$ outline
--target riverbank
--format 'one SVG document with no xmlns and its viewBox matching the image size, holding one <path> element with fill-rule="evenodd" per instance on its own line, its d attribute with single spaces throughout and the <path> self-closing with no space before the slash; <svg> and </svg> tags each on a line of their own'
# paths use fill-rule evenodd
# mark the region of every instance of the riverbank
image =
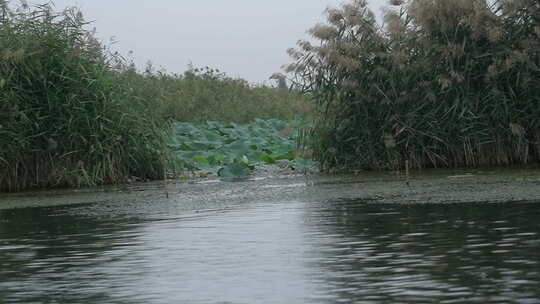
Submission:
<svg viewBox="0 0 540 304">
<path fill-rule="evenodd" d="M 111 51 L 88 30 L 86 22 L 77 8 L 68 8 L 58 12 L 52 3 L 41 6 L 0 6 L 0 101 L 0 192 L 14 192 L 32 189 L 45 189 L 67 187 L 75 188 L 108 184 L 121 184 L 133 179 L 144 180 L 157 180 L 165 178 L 171 171 L 175 173 L 192 169 L 185 166 L 194 160 L 183 159 L 181 165 L 176 162 L 177 151 L 184 148 L 180 142 L 172 152 L 169 145 L 175 121 L 204 123 L 208 120 L 241 123 L 251 122 L 257 118 L 277 118 L 285 120 L 309 116 L 312 110 L 308 97 L 293 90 L 272 87 L 264 84 L 252 84 L 243 79 L 231 77 L 220 71 L 209 67 L 199 68 L 191 66 L 181 75 L 153 69 L 151 63 L 142 72 L 127 58 Z M 202 156 L 203 163 L 209 161 Z"/>
<path fill-rule="evenodd" d="M 538 93 L 540 89 L 540 6 L 537 0 L 511 1 L 477 1 L 411 0 L 407 1 L 391 1 L 379 20 L 370 10 L 367 1 L 351 1 L 326 11 L 327 23 L 319 23 L 308 31 L 312 36 L 310 41 L 300 41 L 296 49 L 289 50 L 293 61 L 288 70 L 295 73 L 303 87 L 314 97 L 320 114 L 314 125 L 314 155 L 323 170 L 389 169 L 464 168 L 531 165 L 540 163 L 540 99 Z"/>
</svg>

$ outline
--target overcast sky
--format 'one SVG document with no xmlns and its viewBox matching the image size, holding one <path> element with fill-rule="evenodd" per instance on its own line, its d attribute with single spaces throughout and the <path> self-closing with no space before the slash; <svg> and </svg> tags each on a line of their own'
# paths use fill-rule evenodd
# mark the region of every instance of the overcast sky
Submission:
<svg viewBox="0 0 540 304">
<path fill-rule="evenodd" d="M 285 49 L 295 46 L 297 39 L 307 38 L 306 30 L 324 19 L 322 13 L 326 7 L 340 5 L 341 0 L 171 0 L 55 0 L 57 10 L 75 5 L 81 8 L 87 20 L 92 20 L 98 37 L 107 43 L 112 38 L 117 42 L 113 48 L 124 54 L 133 50 L 133 58 L 140 68 L 149 60 L 157 67 L 162 67 L 171 72 L 184 72 L 190 62 L 197 66 L 209 66 L 217 68 L 232 76 L 241 77 L 250 81 L 259 83 L 267 80 L 272 73 L 280 71 L 282 65 L 290 62 Z M 370 4 L 376 15 L 380 15 L 380 8 L 387 0 L 370 0 Z M 47 2 L 34 0 L 29 3 L 42 3 Z"/>
</svg>

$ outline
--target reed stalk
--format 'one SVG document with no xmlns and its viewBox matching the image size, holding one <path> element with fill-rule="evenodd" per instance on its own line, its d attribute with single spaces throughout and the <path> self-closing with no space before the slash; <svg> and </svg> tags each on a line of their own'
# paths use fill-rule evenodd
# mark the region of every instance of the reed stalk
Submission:
<svg viewBox="0 0 540 304">
<path fill-rule="evenodd" d="M 518 165 L 537 163 L 540 159 L 540 14 L 540 4 L 533 0 L 459 0 L 455 1 L 429 0 L 391 1 L 382 25 L 378 24 L 364 0 L 354 0 L 339 7 L 326 10 L 327 22 L 316 26 L 310 31 L 319 45 L 300 40 L 298 47 L 289 51 L 294 61 L 287 68 L 298 84 L 316 100 L 318 116 L 313 130 L 314 154 L 324 170 L 401 169 L 406 162 L 411 168 L 466 167 Z"/>
<path fill-rule="evenodd" d="M 134 176 L 140 179 L 160 179 L 166 167 L 162 155 L 166 149 L 166 138 L 167 123 L 157 118 L 146 103 L 133 95 L 133 83 L 125 80 L 122 76 L 127 68 L 120 58 L 110 54 L 85 28 L 86 23 L 80 12 L 75 9 L 69 9 L 56 14 L 49 5 L 33 7 L 22 6 L 12 11 L 7 5 L 0 5 L 0 191 L 16 191 L 26 189 L 71 186 L 75 187 L 125 182 Z"/>
</svg>

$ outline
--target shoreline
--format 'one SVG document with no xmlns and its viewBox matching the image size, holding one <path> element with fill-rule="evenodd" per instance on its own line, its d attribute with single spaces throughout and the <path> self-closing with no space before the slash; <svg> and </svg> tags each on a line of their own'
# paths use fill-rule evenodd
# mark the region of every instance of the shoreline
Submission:
<svg viewBox="0 0 540 304">
<path fill-rule="evenodd" d="M 0 210 L 19 208 L 48 207 L 52 206 L 90 204 L 117 205 L 137 203 L 145 204 L 172 201 L 189 210 L 201 210 L 210 206 L 217 207 L 229 204 L 243 203 L 255 200 L 262 201 L 299 201 L 326 200 L 330 201 L 343 200 L 353 200 L 362 203 L 433 204 L 480 202 L 485 203 L 518 202 L 540 202 L 540 169 L 455 170 L 433 169 L 420 172 L 414 172 L 408 177 L 387 172 L 362 172 L 357 175 L 343 175 L 313 174 L 309 175 L 262 172 L 242 181 L 233 182 L 212 178 L 183 181 L 173 180 L 130 184 L 126 185 L 76 189 L 45 190 L 4 194 L 0 198 Z"/>
</svg>

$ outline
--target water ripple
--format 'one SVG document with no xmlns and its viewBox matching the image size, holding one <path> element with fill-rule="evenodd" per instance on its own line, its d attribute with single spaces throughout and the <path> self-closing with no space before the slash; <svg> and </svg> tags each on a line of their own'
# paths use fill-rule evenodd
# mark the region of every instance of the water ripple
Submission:
<svg viewBox="0 0 540 304">
<path fill-rule="evenodd" d="M 66 206 L 0 211 L 0 303 L 320 303 L 540 303 L 540 204 L 383 205 L 374 203 L 364 204 L 352 200 L 252 202 L 248 205 L 205 206 L 203 210 L 188 212 L 177 206 L 162 206 L 151 203 L 129 203 L 130 207 L 109 205 L 100 210 L 98 206 Z"/>
</svg>

